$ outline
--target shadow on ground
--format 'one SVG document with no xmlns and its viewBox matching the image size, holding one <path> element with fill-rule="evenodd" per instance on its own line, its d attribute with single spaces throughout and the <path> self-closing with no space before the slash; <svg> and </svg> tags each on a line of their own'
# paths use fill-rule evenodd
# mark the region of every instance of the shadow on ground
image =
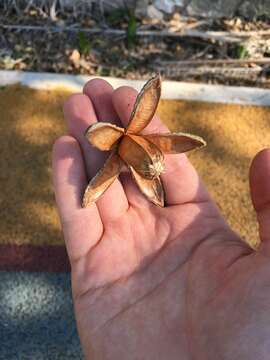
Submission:
<svg viewBox="0 0 270 360">
<path fill-rule="evenodd" d="M 44 92 L 40 93 L 34 90 L 24 89 L 18 86 L 11 86 L 0 91 L 1 122 L 0 127 L 0 147 L 1 151 L 0 170 L 0 181 L 2 192 L 0 197 L 1 201 L 0 242 L 16 244 L 57 244 L 62 243 L 62 239 L 55 205 L 51 179 L 51 151 L 54 140 L 65 131 L 61 106 L 67 94 L 58 92 Z"/>
</svg>

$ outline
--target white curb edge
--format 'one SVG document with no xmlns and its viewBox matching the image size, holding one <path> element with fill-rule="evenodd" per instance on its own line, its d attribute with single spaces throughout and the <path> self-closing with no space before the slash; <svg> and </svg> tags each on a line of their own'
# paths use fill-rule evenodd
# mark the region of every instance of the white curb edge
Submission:
<svg viewBox="0 0 270 360">
<path fill-rule="evenodd" d="M 162 99 L 182 100 L 203 101 L 201 102 L 223 103 L 240 104 L 262 106 L 270 106 L 270 90 L 257 88 L 245 87 L 238 87 L 218 85 L 197 84 L 173 81 L 163 81 L 162 86 Z M 47 73 L 42 73 L 0 70 L 0 86 L 4 86 L 17 83 L 33 88 L 49 90 L 60 88 L 64 88 L 71 91 L 77 92 L 81 92 L 84 84 L 89 80 L 97 77 L 89 76 Z M 102 77 L 106 80 L 115 88 L 125 85 L 133 87 L 139 91 L 145 82 L 144 80 L 128 80 L 109 77 Z"/>
</svg>

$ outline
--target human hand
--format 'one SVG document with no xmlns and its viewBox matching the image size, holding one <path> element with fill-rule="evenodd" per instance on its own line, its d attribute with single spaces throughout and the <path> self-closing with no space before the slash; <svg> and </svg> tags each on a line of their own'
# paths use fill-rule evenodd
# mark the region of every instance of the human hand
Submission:
<svg viewBox="0 0 270 360">
<path fill-rule="evenodd" d="M 159 208 L 145 199 L 127 173 L 122 174 L 96 203 L 85 209 L 81 208 L 81 200 L 89 177 L 93 176 L 104 163 L 104 154 L 92 148 L 84 137 L 85 129 L 95 121 L 121 121 L 126 125 L 137 94 L 132 88 L 124 87 L 114 90 L 105 80 L 95 79 L 86 84 L 84 93 L 71 96 L 65 104 L 64 111 L 70 135 L 61 137 L 54 145 L 53 156 L 54 187 L 66 244 L 71 264 L 72 288 L 75 312 L 81 344 L 87 359 L 148 359 L 197 359 L 202 360 L 231 359 L 268 359 L 270 351 L 270 267 L 269 263 L 270 247 L 269 219 L 270 215 L 270 150 L 266 150 L 257 155 L 251 168 L 251 193 L 260 228 L 261 247 L 256 253 L 230 229 L 209 196 L 197 173 L 184 155 L 166 155 L 166 171 L 162 176 L 166 197 L 166 208 Z M 158 132 L 165 129 L 156 116 L 146 130 Z"/>
</svg>

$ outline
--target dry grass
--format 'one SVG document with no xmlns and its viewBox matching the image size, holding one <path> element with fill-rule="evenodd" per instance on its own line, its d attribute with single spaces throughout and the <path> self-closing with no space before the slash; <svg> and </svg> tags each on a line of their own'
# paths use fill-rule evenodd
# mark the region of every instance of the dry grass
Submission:
<svg viewBox="0 0 270 360">
<path fill-rule="evenodd" d="M 1 206 L 0 227 L 0 243 L 33 244 L 57 244 L 62 243 L 61 232 L 55 207 L 51 181 L 51 150 L 54 139 L 65 131 L 61 107 L 64 100 L 69 93 L 65 91 L 38 91 L 18 86 L 11 86 L 0 90 L 1 121 L 0 126 L 0 183 L 1 189 L 0 202 Z M 270 108 L 177 101 L 162 101 L 159 108 L 159 113 L 171 130 L 186 131 L 203 136 L 209 144 L 205 150 L 192 153 L 189 157 L 206 183 L 213 197 L 232 226 L 237 231 L 248 241 L 255 244 L 257 240 L 257 226 L 249 196 L 248 177 L 250 162 L 257 152 L 270 144 Z"/>
</svg>

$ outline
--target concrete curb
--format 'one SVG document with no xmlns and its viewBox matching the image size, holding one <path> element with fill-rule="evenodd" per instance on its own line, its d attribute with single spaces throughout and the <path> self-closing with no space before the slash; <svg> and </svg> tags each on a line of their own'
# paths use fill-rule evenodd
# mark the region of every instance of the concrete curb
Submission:
<svg viewBox="0 0 270 360">
<path fill-rule="evenodd" d="M 162 84 L 162 98 L 164 99 L 197 101 L 217 103 L 224 103 L 263 106 L 270 106 L 270 90 L 257 88 L 216 85 L 198 84 L 173 81 L 164 81 Z M 0 71 L 0 86 L 4 86 L 17 83 L 37 89 L 42 89 L 49 90 L 63 88 L 75 92 L 82 91 L 83 86 L 87 81 L 96 77 L 91 76 L 71 75 L 48 73 L 41 73 L 14 71 L 3 71 Z M 138 90 L 140 90 L 146 80 L 130 80 L 108 77 L 101 77 L 110 83 L 115 88 L 122 86 L 131 86 Z"/>
</svg>

